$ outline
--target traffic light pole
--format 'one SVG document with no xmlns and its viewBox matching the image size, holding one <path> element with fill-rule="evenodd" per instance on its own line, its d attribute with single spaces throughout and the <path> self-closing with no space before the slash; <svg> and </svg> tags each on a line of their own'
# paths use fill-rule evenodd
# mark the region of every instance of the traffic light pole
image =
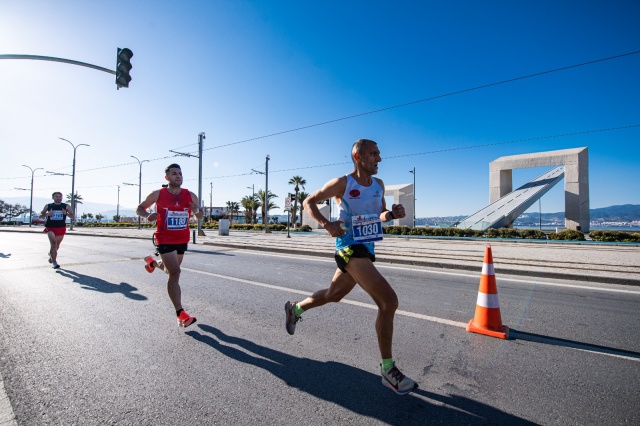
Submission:
<svg viewBox="0 0 640 426">
<path fill-rule="evenodd" d="M 204 206 L 202 196 L 202 163 L 203 141 L 205 138 L 205 133 L 201 132 L 198 136 L 199 152 L 198 159 L 199 157 L 199 177 L 198 192 L 199 208 L 203 210 Z M 198 219 L 197 226 L 199 236 L 205 236 L 204 232 L 202 229 L 202 219 Z"/>
<path fill-rule="evenodd" d="M 78 61 L 61 58 L 33 55 L 4 54 L 0 55 L 0 59 L 17 59 L 38 60 L 59 62 L 66 63 L 74 65 L 82 66 L 90 68 L 109 73 L 115 75 L 116 73 L 115 71 L 99 66 Z"/>
<path fill-rule="evenodd" d="M 0 54 L 0 60 L 5 59 L 34 60 L 48 61 L 65 63 L 80 66 L 86 67 L 111 74 L 116 76 L 116 80 L 117 88 L 128 87 L 128 85 L 131 80 L 130 71 L 132 67 L 130 61 L 133 54 L 131 50 L 126 48 L 122 49 L 118 48 L 117 52 L 118 56 L 116 66 L 117 70 L 113 70 L 92 64 L 79 61 L 62 58 L 36 55 L 8 54 Z"/>
</svg>

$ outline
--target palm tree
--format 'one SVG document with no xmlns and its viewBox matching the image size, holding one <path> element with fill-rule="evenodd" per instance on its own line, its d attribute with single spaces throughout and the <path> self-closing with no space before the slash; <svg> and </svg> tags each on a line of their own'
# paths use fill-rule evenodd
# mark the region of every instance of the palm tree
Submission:
<svg viewBox="0 0 640 426">
<path fill-rule="evenodd" d="M 256 217 L 257 209 L 261 204 L 258 198 L 258 194 L 252 194 L 242 198 L 241 203 L 242 206 L 245 210 L 244 215 L 245 213 L 245 222 L 255 224 L 256 222 Z"/>
<path fill-rule="evenodd" d="M 303 191 L 301 191 L 298 195 L 297 199 L 298 198 L 300 202 L 300 224 L 302 227 L 303 223 L 303 215 L 302 213 L 304 209 L 303 204 L 305 200 L 309 195 L 310 194 Z"/>
<path fill-rule="evenodd" d="M 294 205 L 292 213 L 292 223 L 295 225 L 297 222 L 297 207 L 299 187 L 302 187 L 303 191 L 305 189 L 304 186 L 307 183 L 305 179 L 299 176 L 293 176 L 288 183 L 295 186 L 294 190 L 296 195 L 294 199 Z"/>
<path fill-rule="evenodd" d="M 252 195 L 254 202 L 253 200 L 252 215 L 252 223 L 255 224 L 257 223 L 257 212 L 258 208 L 262 206 L 262 202 L 260 201 L 259 194 L 254 194 Z"/>
<path fill-rule="evenodd" d="M 229 210 L 230 216 L 230 222 L 232 225 L 235 212 L 236 214 L 239 210 L 239 205 L 237 202 L 231 201 L 227 201 L 226 204 L 228 212 Z"/>
<path fill-rule="evenodd" d="M 269 190 L 267 198 L 269 203 L 265 203 L 265 194 L 264 190 L 259 190 L 257 194 L 261 204 L 260 205 L 262 208 L 262 212 L 263 224 L 267 225 L 266 224 L 266 220 L 268 213 L 268 211 L 272 209 L 279 208 L 275 203 L 271 202 L 271 199 L 279 197 L 270 191 Z M 265 208 L 266 205 L 266 210 Z"/>
<path fill-rule="evenodd" d="M 244 209 L 245 224 L 246 223 L 247 224 L 251 223 L 253 207 L 253 203 L 252 196 L 245 196 L 241 199 L 240 203 Z"/>
<path fill-rule="evenodd" d="M 77 208 L 78 204 L 83 204 L 82 199 L 83 201 L 83 197 L 79 195 L 76 190 L 76 192 L 73 198 L 75 202 L 73 204 L 72 202 L 72 198 L 71 194 L 66 194 L 66 199 L 67 203 L 72 204 L 74 207 L 74 217 L 77 217 Z M 75 220 L 74 218 L 74 222 L 75 224 Z"/>
</svg>

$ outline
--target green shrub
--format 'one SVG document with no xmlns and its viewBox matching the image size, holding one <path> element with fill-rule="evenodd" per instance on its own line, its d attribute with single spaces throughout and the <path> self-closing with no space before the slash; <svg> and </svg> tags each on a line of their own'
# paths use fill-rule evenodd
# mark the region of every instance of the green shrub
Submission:
<svg viewBox="0 0 640 426">
<path fill-rule="evenodd" d="M 458 237 L 474 237 L 481 236 L 485 233 L 483 231 L 470 229 L 471 228 L 450 228 L 455 230 L 454 234 Z"/>
<path fill-rule="evenodd" d="M 502 228 L 498 229 L 500 237 L 503 238 L 520 238 L 520 235 L 518 229 L 514 228 Z"/>
<path fill-rule="evenodd" d="M 498 229 L 492 228 L 490 228 L 485 231 L 485 237 L 490 238 L 496 238 L 500 237 L 500 232 Z"/>
<path fill-rule="evenodd" d="M 549 239 L 556 240 L 571 240 L 584 241 L 585 239 L 584 235 L 581 231 L 566 229 L 555 233 L 556 232 L 549 233 Z"/>
<path fill-rule="evenodd" d="M 546 235 L 543 231 L 535 229 L 523 229 L 519 231 L 520 237 L 524 239 L 547 239 Z"/>
<path fill-rule="evenodd" d="M 395 235 L 399 235 L 401 232 L 399 228 L 400 227 L 392 226 L 383 226 L 383 234 Z"/>
<path fill-rule="evenodd" d="M 596 230 L 589 233 L 590 237 L 597 241 L 610 242 L 640 242 L 640 233 L 636 232 L 630 233 L 624 231 L 610 230 Z"/>
</svg>

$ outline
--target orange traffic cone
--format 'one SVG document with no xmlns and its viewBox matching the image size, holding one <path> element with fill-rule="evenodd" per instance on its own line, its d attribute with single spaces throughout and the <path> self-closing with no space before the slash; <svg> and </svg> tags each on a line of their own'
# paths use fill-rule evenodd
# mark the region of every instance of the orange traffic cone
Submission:
<svg viewBox="0 0 640 426">
<path fill-rule="evenodd" d="M 475 315 L 466 328 L 467 331 L 504 339 L 509 339 L 509 328 L 502 324 L 492 256 L 491 246 L 487 245 L 485 252 L 481 278 L 480 280 Z"/>
</svg>

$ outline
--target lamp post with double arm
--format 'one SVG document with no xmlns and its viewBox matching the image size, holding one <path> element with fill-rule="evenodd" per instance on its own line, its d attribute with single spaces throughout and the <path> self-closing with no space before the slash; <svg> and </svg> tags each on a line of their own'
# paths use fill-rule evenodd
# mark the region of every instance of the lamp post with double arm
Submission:
<svg viewBox="0 0 640 426">
<path fill-rule="evenodd" d="M 22 165 L 23 167 L 27 167 L 31 172 L 31 179 L 30 200 L 30 214 L 29 227 L 31 227 L 33 221 L 32 217 L 33 209 L 33 187 L 34 175 L 35 171 L 39 170 L 43 170 L 43 168 L 39 168 L 33 169 L 30 167 L 26 165 Z"/>
<path fill-rule="evenodd" d="M 139 189 L 139 205 L 141 202 L 141 179 L 142 163 L 147 162 L 149 162 L 149 160 L 140 160 L 136 157 L 132 155 L 131 156 L 131 157 L 137 160 L 139 164 L 139 185 L 138 183 Z M 138 229 L 141 229 L 141 219 L 139 215 L 138 216 Z"/>
<path fill-rule="evenodd" d="M 72 176 L 72 182 L 71 203 L 72 211 L 74 215 L 74 219 L 71 220 L 70 225 L 70 230 L 74 230 L 73 229 L 76 213 L 75 192 L 75 178 L 76 156 L 76 151 L 78 147 L 83 146 L 91 146 L 87 144 L 81 144 L 75 145 L 68 140 L 63 138 L 58 138 L 65 141 L 69 143 L 73 147 L 74 153 L 73 157 Z"/>
</svg>

